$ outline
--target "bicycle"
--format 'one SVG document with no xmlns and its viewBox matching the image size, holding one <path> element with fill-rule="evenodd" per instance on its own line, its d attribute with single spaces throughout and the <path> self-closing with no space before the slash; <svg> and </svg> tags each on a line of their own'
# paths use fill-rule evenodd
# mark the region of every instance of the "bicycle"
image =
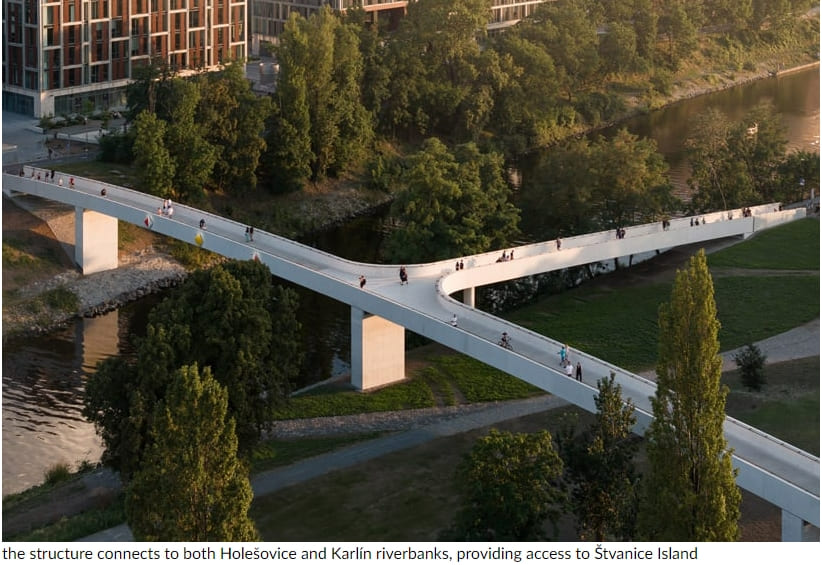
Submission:
<svg viewBox="0 0 822 565">
<path fill-rule="evenodd" d="M 504 333 L 500 340 L 496 344 L 506 349 L 513 351 L 513 348 L 511 343 L 510 338 L 506 333 Z"/>
</svg>

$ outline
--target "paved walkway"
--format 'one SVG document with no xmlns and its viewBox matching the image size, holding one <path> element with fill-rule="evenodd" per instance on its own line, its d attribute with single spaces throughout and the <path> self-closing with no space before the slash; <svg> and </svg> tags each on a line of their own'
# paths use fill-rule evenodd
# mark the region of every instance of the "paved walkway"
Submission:
<svg viewBox="0 0 822 565">
<path fill-rule="evenodd" d="M 264 496 L 290 486 L 394 452 L 417 446 L 435 439 L 493 425 L 500 422 L 557 408 L 569 404 L 558 397 L 548 395 L 524 400 L 490 404 L 478 410 L 453 416 L 431 424 L 356 444 L 339 450 L 317 456 L 259 474 L 250 479 L 255 496 Z M 768 357 L 766 362 L 771 363 L 819 355 L 820 345 L 819 318 L 810 323 L 756 343 Z M 125 523 L 76 541 L 124 542 L 133 540 L 131 532 Z M 736 350 L 721 353 L 724 361 L 723 370 L 736 369 L 733 357 Z"/>
</svg>

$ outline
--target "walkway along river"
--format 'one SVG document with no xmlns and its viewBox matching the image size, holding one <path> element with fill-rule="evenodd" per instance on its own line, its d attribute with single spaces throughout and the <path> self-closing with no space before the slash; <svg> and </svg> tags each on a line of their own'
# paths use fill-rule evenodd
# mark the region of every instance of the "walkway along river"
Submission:
<svg viewBox="0 0 822 565">
<path fill-rule="evenodd" d="M 8 342 L 3 350 L 3 494 L 9 494 L 41 482 L 46 469 L 59 462 L 73 464 L 82 460 L 96 461 L 101 452 L 100 442 L 93 429 L 80 415 L 84 383 L 97 361 L 111 355 L 132 353 L 130 337 L 143 332 L 146 310 L 157 301 L 157 297 L 146 299 L 100 318 L 79 320 L 66 329 L 40 338 Z M 763 100 L 771 100 L 784 117 L 792 147 L 818 151 L 819 117 L 819 67 L 807 71 L 762 81 L 682 102 L 653 114 L 634 119 L 626 125 L 632 132 L 656 138 L 661 152 L 673 162 L 672 173 L 676 177 L 677 163 L 682 167 L 681 150 L 673 142 L 684 139 L 689 117 L 715 104 L 742 114 Z M 313 380 L 347 371 L 349 311 L 344 305 L 307 291 L 302 293 L 303 324 L 311 329 L 309 347 Z M 381 239 L 381 218 L 363 218 L 331 232 L 312 238 L 306 242 L 346 258 L 367 261 L 375 260 Z"/>
</svg>

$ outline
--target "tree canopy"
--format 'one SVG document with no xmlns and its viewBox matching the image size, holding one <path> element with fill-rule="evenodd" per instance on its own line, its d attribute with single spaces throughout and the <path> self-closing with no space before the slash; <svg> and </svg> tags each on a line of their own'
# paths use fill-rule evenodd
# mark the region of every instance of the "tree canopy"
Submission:
<svg viewBox="0 0 822 565">
<path fill-rule="evenodd" d="M 552 437 L 547 431 L 531 434 L 513 434 L 492 429 L 488 435 L 479 439 L 460 464 L 456 474 L 456 483 L 462 495 L 462 503 L 451 529 L 444 537 L 458 541 L 532 541 L 545 539 L 544 523 L 547 519 L 556 526 L 564 500 L 564 493 L 558 483 L 562 474 L 563 464 L 553 445 Z"/>
<path fill-rule="evenodd" d="M 595 423 L 579 437 L 569 435 L 560 439 L 560 453 L 566 466 L 566 477 L 571 486 L 570 506 L 577 518 L 577 529 L 581 540 L 600 541 L 613 540 L 628 541 L 634 538 L 638 499 L 639 478 L 634 465 L 634 458 L 639 446 L 638 437 L 632 434 L 632 428 L 636 422 L 633 402 L 623 400 L 620 386 L 616 383 L 613 371 L 609 378 L 599 380 L 597 384 L 598 392 L 595 401 L 597 409 Z"/>
<path fill-rule="evenodd" d="M 640 516 L 641 535 L 647 540 L 684 541 L 733 541 L 738 539 L 741 493 L 735 483 L 736 474 L 723 432 L 727 387 L 720 384 L 722 362 L 719 353 L 718 330 L 713 286 L 703 249 L 692 258 L 687 268 L 677 273 L 669 302 L 662 305 L 659 311 L 660 332 L 656 395 L 652 400 L 654 418 L 646 433 L 648 459 L 650 468 L 644 482 L 645 490 Z"/>
<path fill-rule="evenodd" d="M 201 373 L 195 365 L 182 367 L 172 375 L 166 395 L 155 407 L 141 469 L 135 473 L 126 491 L 126 513 L 129 525 L 137 541 L 193 542 L 198 541 L 256 541 L 258 537 L 255 526 L 247 515 L 253 496 L 246 469 L 237 456 L 237 440 L 233 418 L 228 417 L 228 393 L 212 376 L 207 367 Z"/>
<path fill-rule="evenodd" d="M 501 154 L 481 153 L 474 143 L 458 146 L 452 153 L 439 139 L 431 138 L 424 143 L 422 150 L 409 158 L 407 169 L 398 180 L 407 187 L 394 202 L 391 213 L 400 225 L 400 229 L 393 231 L 387 241 L 387 255 L 397 262 L 429 261 L 485 251 L 506 246 L 518 232 L 518 211 L 508 200 L 509 189 L 503 177 L 503 164 Z"/>
<path fill-rule="evenodd" d="M 266 266 L 254 261 L 241 262 L 233 261 L 210 269 L 192 273 L 185 283 L 151 311 L 145 337 L 138 341 L 136 356 L 133 362 L 117 358 L 103 361 L 87 385 L 84 413 L 100 430 L 106 447 L 104 459 L 128 478 L 140 465 L 155 406 L 164 399 L 173 375 L 182 366 L 196 364 L 201 367 L 209 367 L 216 380 L 228 389 L 228 415 L 234 419 L 241 453 L 246 453 L 270 424 L 273 409 L 284 402 L 301 365 L 302 354 L 299 342 L 300 327 L 296 319 L 297 298 L 295 292 L 271 285 L 271 276 Z"/>
</svg>

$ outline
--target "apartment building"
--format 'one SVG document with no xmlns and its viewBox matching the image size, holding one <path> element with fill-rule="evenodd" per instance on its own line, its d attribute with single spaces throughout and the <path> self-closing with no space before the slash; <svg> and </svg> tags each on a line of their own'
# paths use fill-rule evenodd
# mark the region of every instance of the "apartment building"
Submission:
<svg viewBox="0 0 822 565">
<path fill-rule="evenodd" d="M 246 0 L 3 0 L 3 52 L 2 57 L 3 109 L 32 116 L 59 115 L 125 107 L 125 90 L 136 68 L 158 57 L 172 68 L 183 73 L 217 68 L 222 61 L 246 59 L 248 37 Z"/>
<path fill-rule="evenodd" d="M 373 21 L 382 20 L 390 27 L 395 27 L 405 12 L 409 0 L 251 0 L 251 19 L 252 33 L 251 52 L 256 55 L 260 54 L 260 49 L 266 42 L 275 43 L 291 13 L 295 12 L 306 18 L 326 4 L 336 11 L 342 12 L 356 6 L 361 6 L 372 17 Z M 491 15 L 488 26 L 489 33 L 515 24 L 532 13 L 538 5 L 547 0 L 492 0 Z"/>
</svg>

